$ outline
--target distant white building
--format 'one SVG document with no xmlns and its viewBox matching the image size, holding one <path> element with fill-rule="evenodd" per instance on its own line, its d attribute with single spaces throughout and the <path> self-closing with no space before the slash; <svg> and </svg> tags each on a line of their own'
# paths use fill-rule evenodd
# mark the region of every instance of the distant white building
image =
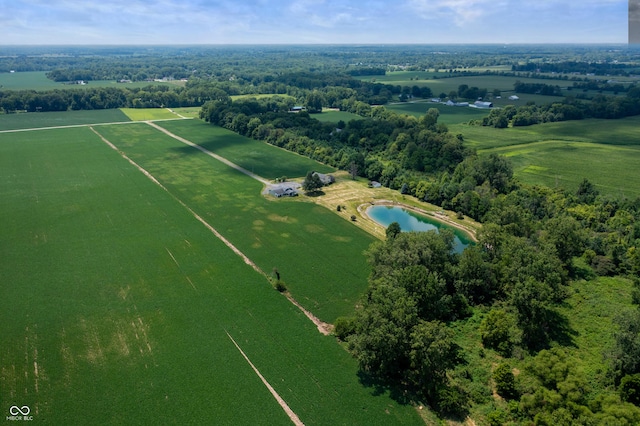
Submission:
<svg viewBox="0 0 640 426">
<path fill-rule="evenodd" d="M 477 101 L 474 103 L 474 107 L 479 108 L 493 108 L 494 104 L 490 102 Z"/>
<path fill-rule="evenodd" d="M 454 102 L 451 100 L 449 100 L 444 104 L 448 106 L 464 107 L 468 107 L 470 103 L 466 102 Z"/>
<path fill-rule="evenodd" d="M 509 100 L 519 100 L 520 98 L 516 95 L 511 95 L 510 97 L 509 95 Z"/>
</svg>

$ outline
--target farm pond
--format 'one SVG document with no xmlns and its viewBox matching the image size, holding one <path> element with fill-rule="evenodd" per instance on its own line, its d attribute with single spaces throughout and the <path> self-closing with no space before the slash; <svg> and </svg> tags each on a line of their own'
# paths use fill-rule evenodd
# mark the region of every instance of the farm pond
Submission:
<svg viewBox="0 0 640 426">
<path fill-rule="evenodd" d="M 413 212 L 398 206 L 375 205 L 368 208 L 366 212 L 369 217 L 381 225 L 387 227 L 393 222 L 399 223 L 400 227 L 403 232 L 409 232 L 413 231 L 420 232 L 435 230 L 437 232 L 441 229 L 449 229 L 453 231 L 454 235 L 454 251 L 460 253 L 469 245 L 474 243 L 465 232 L 457 228 L 444 223 L 421 214 Z"/>
</svg>

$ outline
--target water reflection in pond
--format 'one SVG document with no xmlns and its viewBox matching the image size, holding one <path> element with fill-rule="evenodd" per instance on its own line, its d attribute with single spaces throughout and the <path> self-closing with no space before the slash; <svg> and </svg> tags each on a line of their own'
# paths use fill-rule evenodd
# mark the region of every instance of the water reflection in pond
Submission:
<svg viewBox="0 0 640 426">
<path fill-rule="evenodd" d="M 412 212 L 397 206 L 386 206 L 380 205 L 367 208 L 367 213 L 371 218 L 382 226 L 387 227 L 393 222 L 399 223 L 401 230 L 405 232 L 416 231 L 421 232 L 433 230 L 448 229 L 452 230 L 454 234 L 454 251 L 458 253 L 462 252 L 468 245 L 473 243 L 469 236 L 464 232 L 454 227 L 420 214 Z"/>
</svg>

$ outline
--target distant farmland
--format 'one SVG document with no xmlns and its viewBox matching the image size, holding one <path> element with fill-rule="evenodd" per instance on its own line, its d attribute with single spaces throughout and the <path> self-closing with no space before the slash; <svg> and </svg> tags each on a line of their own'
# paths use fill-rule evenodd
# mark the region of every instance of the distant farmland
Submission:
<svg viewBox="0 0 640 426">
<path fill-rule="evenodd" d="M 183 86 L 185 83 L 179 80 L 171 81 L 141 81 L 129 83 L 120 83 L 113 80 L 103 80 L 87 81 L 85 85 L 75 84 L 67 84 L 51 80 L 46 77 L 47 72 L 41 71 L 31 71 L 28 72 L 0 73 L 0 89 L 7 90 L 34 90 L 39 91 L 55 89 L 76 89 L 81 90 L 85 88 L 108 87 L 116 87 L 141 88 L 150 85 Z"/>
<path fill-rule="evenodd" d="M 3 342 L 1 352 L 0 399 L 8 405 L 29 406 L 35 420 L 59 424 L 182 423 L 188 413 L 188 422 L 203 424 L 292 424 L 290 420 L 228 336 L 232 337 L 278 394 L 306 424 L 421 424 L 414 407 L 399 405 L 386 396 L 375 397 L 358 381 L 356 361 L 331 338 L 320 335 L 315 326 L 268 282 L 203 226 L 177 199 L 192 206 L 268 271 L 277 265 L 296 298 L 329 319 L 345 311 L 366 284 L 366 271 L 361 251 L 373 239 L 325 209 L 307 203 L 265 201 L 256 182 L 195 151 L 185 150 L 174 140 L 144 124 L 96 127 L 136 161 L 145 165 L 168 187 L 170 194 L 150 180 L 86 127 L 32 132 L 3 133 L 0 143 L 0 189 L 6 208 L 0 209 L 1 299 L 9 302 L 0 313 Z M 257 241 L 265 245 L 248 250 Z"/>
<path fill-rule="evenodd" d="M 449 124 L 466 123 L 472 120 L 480 120 L 489 114 L 489 110 L 476 108 L 449 106 L 440 103 L 428 102 L 403 102 L 386 105 L 385 108 L 398 113 L 412 115 L 416 117 L 424 116 L 430 108 L 435 108 L 440 111 L 440 115 L 438 119 L 439 123 Z"/>
<path fill-rule="evenodd" d="M 513 163 L 516 174 L 519 179 L 530 184 L 542 184 L 551 187 L 560 186 L 570 190 L 575 190 L 583 178 L 588 178 L 602 193 L 633 198 L 640 196 L 640 176 L 637 172 L 637 166 L 640 162 L 640 138 L 637 132 L 640 121 L 638 117 L 616 120 L 587 120 L 550 123 L 539 125 L 502 129 L 487 127 L 462 125 L 452 126 L 451 131 L 464 134 L 466 145 L 477 149 L 480 154 L 497 153 L 509 157 Z"/>
</svg>

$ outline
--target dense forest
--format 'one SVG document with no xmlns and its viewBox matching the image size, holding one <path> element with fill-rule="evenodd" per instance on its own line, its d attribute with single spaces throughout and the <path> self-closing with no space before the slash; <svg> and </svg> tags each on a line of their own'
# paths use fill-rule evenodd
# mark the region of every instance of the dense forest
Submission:
<svg viewBox="0 0 640 426">
<path fill-rule="evenodd" d="M 367 179 L 482 222 L 477 244 L 459 254 L 453 253 L 451 233 L 401 233 L 391 225 L 385 241 L 374 243 L 365 254 L 371 267 L 369 288 L 352 315 L 336 320 L 335 334 L 358 361 L 363 379 L 407 401 L 425 401 L 442 416 L 464 419 L 474 405 L 487 404 L 498 395 L 505 403 L 484 414 L 488 424 L 640 424 L 640 201 L 601 195 L 587 178 L 576 191 L 524 185 L 515 179 L 509 159 L 495 155 L 479 155 L 465 145 L 463 134 L 453 134 L 439 120 L 439 110 L 432 108 L 419 118 L 392 112 L 382 105 L 405 96 L 431 98 L 431 89 L 361 81 L 353 77 L 382 75 L 391 70 L 457 69 L 501 65 L 523 73 L 553 72 L 630 73 L 635 68 L 617 63 L 637 63 L 637 53 L 602 48 L 542 46 L 431 47 L 427 46 L 377 47 L 372 46 L 250 47 L 208 48 L 103 48 L 100 55 L 67 52 L 57 57 L 42 56 L 36 48 L 27 55 L 10 55 L 0 58 L 0 71 L 46 71 L 56 81 L 120 79 L 138 81 L 165 77 L 189 79 L 183 87 L 152 85 L 142 88 L 74 88 L 45 91 L 0 91 L 0 106 L 4 112 L 143 107 L 203 106 L 199 115 L 207 122 L 309 157 Z M 572 362 L 572 331 L 559 309 L 584 281 L 613 276 L 634 282 L 633 307 L 619 314 L 606 355 L 606 370 L 592 382 Z M 640 87 L 622 87 L 620 96 L 597 95 L 589 99 L 566 97 L 562 102 L 493 109 L 480 125 L 504 127 L 589 118 L 615 118 L 640 114 Z M 473 337 L 482 348 L 481 357 L 499 356 L 490 376 L 479 376 L 468 369 L 469 358 L 456 341 L 460 329 L 478 317 Z M 524 77 L 514 88 L 516 92 L 560 95 L 557 84 L 528 83 Z M 313 117 L 326 106 L 359 115 L 359 119 L 326 123 Z M 451 96 L 469 99 L 486 96 L 488 90 L 464 85 Z M 576 92 L 592 83 L 583 80 L 574 83 Z M 527 368 L 515 375 L 512 366 L 516 361 Z M 233 95 L 271 95 L 231 100 Z"/>
</svg>

